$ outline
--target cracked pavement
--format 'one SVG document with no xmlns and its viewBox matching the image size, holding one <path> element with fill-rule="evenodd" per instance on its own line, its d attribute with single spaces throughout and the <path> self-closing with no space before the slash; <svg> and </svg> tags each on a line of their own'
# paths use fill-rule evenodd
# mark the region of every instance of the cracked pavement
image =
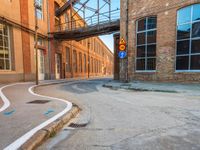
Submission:
<svg viewBox="0 0 200 150">
<path fill-rule="evenodd" d="M 38 93 L 61 98 L 65 98 L 79 105 L 83 110 L 79 116 L 74 120 L 72 122 L 79 124 L 84 123 L 88 123 L 87 127 L 73 129 L 66 126 L 53 138 L 49 140 L 38 149 L 43 150 L 64 150 L 68 149 L 73 150 L 148 150 L 200 150 L 200 97 L 195 95 L 180 93 L 144 92 L 121 90 L 114 90 L 102 87 L 102 85 L 108 82 L 108 79 L 100 79 L 102 80 L 80 81 L 70 83 L 48 86 L 48 88 L 44 87 L 39 87 L 37 90 Z"/>
</svg>

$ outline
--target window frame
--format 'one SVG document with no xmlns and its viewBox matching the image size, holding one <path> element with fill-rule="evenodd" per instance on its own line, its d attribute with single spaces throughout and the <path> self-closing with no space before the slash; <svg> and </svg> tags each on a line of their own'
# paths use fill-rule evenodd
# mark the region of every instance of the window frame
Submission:
<svg viewBox="0 0 200 150">
<path fill-rule="evenodd" d="M 0 59 L 4 61 L 4 68 L 2 69 L 0 69 L 0 71 L 12 71 L 12 63 L 11 58 L 12 60 L 11 51 L 11 43 L 10 39 L 11 41 L 10 37 L 11 39 L 10 32 L 10 26 L 7 24 L 2 23 L 4 22 L 0 22 L 0 24 L 1 24 L 7 28 L 7 35 L 5 35 L 3 30 L 2 31 L 2 38 L 3 40 L 5 36 L 8 38 L 8 42 L 7 40 L 8 44 L 8 48 L 7 46 L 8 50 L 8 58 L 5 57 L 5 50 L 4 40 L 1 42 L 3 42 L 2 49 L 3 47 L 4 57 L 2 58 L 0 58 Z M 6 60 L 8 60 L 9 64 L 9 69 L 6 69 Z"/>
<path fill-rule="evenodd" d="M 200 40 L 200 37 L 194 37 L 193 39 L 192 35 L 193 25 L 194 23 L 198 23 L 199 22 L 200 24 L 200 20 L 193 21 L 193 17 L 194 7 L 196 5 L 200 5 L 200 3 L 195 3 L 197 4 L 194 4 L 181 8 L 178 10 L 177 11 L 176 28 L 176 38 L 175 55 L 175 73 L 188 72 L 200 72 L 200 68 L 199 70 L 192 70 L 191 67 L 192 61 L 191 63 L 192 58 L 190 57 L 194 56 L 198 56 L 199 55 L 200 57 L 200 52 L 198 53 L 192 53 L 192 41 L 195 40 Z M 179 39 L 178 41 L 178 27 L 182 25 L 186 25 L 189 24 L 191 26 L 190 31 L 190 37 L 185 39 Z M 179 11 L 189 7 L 191 7 L 190 17 L 191 17 L 189 22 L 180 23 L 179 25 Z M 185 56 L 189 57 L 188 68 L 189 69 L 185 70 L 177 69 L 177 57 L 183 57 Z M 189 53 L 187 54 L 177 54 L 178 42 L 186 41 L 189 40 Z"/>
<path fill-rule="evenodd" d="M 135 57 L 136 55 L 135 62 L 135 72 L 138 73 L 154 73 L 158 70 L 156 68 L 157 66 L 157 55 L 156 56 L 154 57 L 150 56 L 150 57 L 147 56 L 148 52 L 147 50 L 147 46 L 151 45 L 155 45 L 156 47 L 156 51 L 157 51 L 157 16 L 155 15 L 151 15 L 153 16 L 148 16 L 141 18 L 137 20 L 136 21 L 136 51 L 135 55 L 136 53 Z M 152 43 L 148 44 L 147 41 L 148 35 L 147 37 L 148 32 L 152 32 L 150 31 L 156 31 L 156 43 Z M 149 30 L 147 25 L 148 23 L 148 18 L 150 18 L 151 17 L 156 17 L 156 28 L 150 29 Z M 148 59 L 156 59 L 156 63 L 155 70 L 147 70 L 148 63 L 147 62 Z M 137 48 L 140 46 L 145 46 L 145 57 L 137 57 Z M 141 60 L 139 59 L 144 59 L 145 61 L 145 70 L 138 70 L 137 67 L 137 60 Z M 146 19 L 146 21 L 145 30 L 139 31 L 138 30 L 138 24 L 140 20 L 144 20 L 142 19 Z M 145 33 L 145 44 L 139 44 L 138 46 L 138 34 L 140 34 L 141 33 Z M 156 52 L 156 54 L 158 53 Z"/>
</svg>

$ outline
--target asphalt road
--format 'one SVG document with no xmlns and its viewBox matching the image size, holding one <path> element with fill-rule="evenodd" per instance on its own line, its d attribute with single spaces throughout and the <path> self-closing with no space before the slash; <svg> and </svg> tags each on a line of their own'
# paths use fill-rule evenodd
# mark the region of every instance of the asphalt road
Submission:
<svg viewBox="0 0 200 150">
<path fill-rule="evenodd" d="M 28 132 L 42 123 L 51 118 L 65 109 L 66 105 L 66 103 L 49 98 L 45 98 L 38 96 L 32 95 L 28 90 L 28 89 L 35 84 L 31 83 L 23 83 L 21 84 L 17 84 L 7 87 L 6 88 L 2 90 L 3 94 L 6 96 L 10 103 L 10 106 L 5 110 L 1 112 L 0 113 L 0 149 L 2 150 L 14 142 Z M 43 103 L 31 103 L 34 101 L 38 101 L 37 100 L 45 102 Z M 1 104 L 0 102 L 0 106 L 1 108 L 3 104 L 1 99 L 0 98 Z"/>
<path fill-rule="evenodd" d="M 83 110 L 79 116 L 72 122 L 81 125 L 87 123 L 87 127 L 74 128 L 64 127 L 61 132 L 49 140 L 38 149 L 43 150 L 90 150 L 200 150 L 200 97 L 196 96 L 174 93 L 148 92 L 141 92 L 121 90 L 114 90 L 102 87 L 102 84 L 108 82 L 107 78 L 102 80 L 80 81 L 71 83 L 48 86 L 49 87 L 38 87 L 37 92 L 41 94 L 57 97 L 66 99 L 79 105 Z"/>
</svg>

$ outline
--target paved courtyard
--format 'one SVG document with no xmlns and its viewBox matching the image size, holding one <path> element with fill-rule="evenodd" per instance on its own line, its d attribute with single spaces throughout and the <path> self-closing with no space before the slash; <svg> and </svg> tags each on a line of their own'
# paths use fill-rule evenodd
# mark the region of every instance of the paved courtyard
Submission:
<svg viewBox="0 0 200 150">
<path fill-rule="evenodd" d="M 102 86 L 110 80 L 102 79 L 102 80 L 78 81 L 76 83 L 53 85 L 47 87 L 41 87 L 37 88 L 37 92 L 41 94 L 62 98 L 68 98 L 68 100 L 78 104 L 83 110 L 79 116 L 71 122 L 80 125 L 88 124 L 86 127 L 72 128 L 65 126 L 55 137 L 50 139 L 39 148 L 41 150 L 64 150 L 68 149 L 73 150 L 148 150 L 200 150 L 200 96 L 196 93 L 185 93 L 142 91 L 135 91 L 113 88 L 106 88 Z"/>
</svg>

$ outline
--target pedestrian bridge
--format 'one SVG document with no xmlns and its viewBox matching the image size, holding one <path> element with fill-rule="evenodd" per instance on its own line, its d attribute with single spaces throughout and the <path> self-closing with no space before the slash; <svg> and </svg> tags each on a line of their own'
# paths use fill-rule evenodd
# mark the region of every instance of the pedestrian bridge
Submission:
<svg viewBox="0 0 200 150">
<path fill-rule="evenodd" d="M 53 38 L 57 40 L 79 40 L 90 37 L 102 35 L 111 34 L 120 30 L 120 11 L 118 8 L 114 10 L 111 10 L 111 0 L 96 0 L 96 9 L 88 5 L 89 2 L 94 4 L 94 0 L 68 0 L 60 7 L 55 10 L 55 16 L 59 18 L 66 10 L 70 10 L 70 12 L 71 16 L 67 19 L 70 21 L 61 24 L 57 24 L 56 27 L 56 32 L 50 33 Z M 74 16 L 77 15 L 77 14 L 83 18 L 81 20 L 84 24 L 80 26 L 79 21 L 80 23 L 80 19 L 76 20 L 74 20 Z M 91 14 L 90 16 L 86 16 L 86 14 L 88 14 L 88 11 L 92 11 L 89 14 Z M 106 11 L 104 10 L 109 9 Z"/>
</svg>

